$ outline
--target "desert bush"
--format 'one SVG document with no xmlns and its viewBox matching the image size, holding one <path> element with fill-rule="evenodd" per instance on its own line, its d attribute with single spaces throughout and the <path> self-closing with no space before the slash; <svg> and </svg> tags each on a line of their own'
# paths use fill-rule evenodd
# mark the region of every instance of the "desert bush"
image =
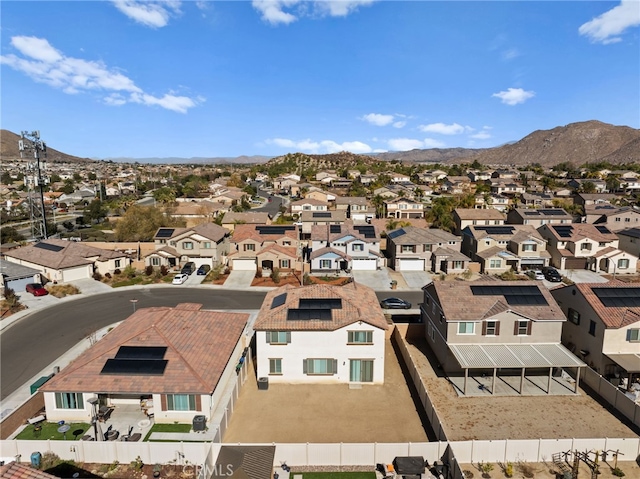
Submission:
<svg viewBox="0 0 640 479">
<path fill-rule="evenodd" d="M 312 284 L 310 277 L 311 276 L 307 273 L 306 272 L 303 276 L 303 283 L 304 285 L 308 285 Z"/>
<path fill-rule="evenodd" d="M 122 274 L 121 270 L 118 268 L 117 267 L 114 271 L 115 276 L 116 275 L 118 275 Z"/>
<path fill-rule="evenodd" d="M 145 267 L 145 273 L 147 276 L 151 276 L 154 272 L 154 269 L 152 265 L 149 265 Z"/>
<path fill-rule="evenodd" d="M 281 279 L 280 271 L 278 268 L 274 268 L 271 273 L 270 276 L 273 281 L 275 284 L 279 284 L 279 283 Z"/>
<path fill-rule="evenodd" d="M 166 265 L 162 265 L 160 268 L 160 272 L 162 276 L 167 276 L 169 272 L 169 271 Z"/>
<path fill-rule="evenodd" d="M 222 275 L 223 268 L 224 269 L 225 269 L 224 265 L 220 264 L 216 266 L 211 270 L 211 279 L 216 280 L 218 280 Z"/>
<path fill-rule="evenodd" d="M 71 295 L 79 294 L 80 290 L 76 286 L 69 284 L 59 284 L 53 285 L 47 287 L 50 294 L 55 297 L 60 298 L 65 297 Z"/>
<path fill-rule="evenodd" d="M 134 461 L 132 461 L 130 465 L 133 470 L 136 471 L 141 471 L 144 465 L 144 464 L 140 456 L 137 456 Z"/>
<path fill-rule="evenodd" d="M 124 270 L 124 274 L 129 278 L 131 279 L 135 277 L 137 272 L 136 273 L 136 269 L 130 264 L 131 265 L 127 265 Z"/>
<path fill-rule="evenodd" d="M 493 464 L 489 462 L 485 463 L 486 462 L 480 462 L 478 467 L 482 473 L 482 476 L 486 478 L 490 477 L 490 473 L 494 468 Z"/>
<path fill-rule="evenodd" d="M 102 274 L 99 272 L 97 271 L 93 273 L 93 279 L 97 281 L 101 281 L 103 278 Z"/>
<path fill-rule="evenodd" d="M 262 268 L 258 267 L 256 271 L 255 278 L 261 278 L 262 276 Z"/>
<path fill-rule="evenodd" d="M 107 272 L 108 273 L 105 273 L 104 277 L 108 279 L 111 279 L 112 277 L 111 273 Z"/>
<path fill-rule="evenodd" d="M 5 298 L 3 302 L 3 306 L 10 311 L 14 311 L 18 309 L 21 305 L 18 297 L 15 292 L 15 290 L 11 288 L 5 287 L 4 294 Z"/>
<path fill-rule="evenodd" d="M 60 464 L 62 461 L 60 457 L 51 451 L 47 451 L 42 455 L 40 464 L 40 468 L 43 470 L 51 469 Z"/>
<path fill-rule="evenodd" d="M 618 467 L 614 468 L 612 468 L 611 471 L 612 474 L 617 477 L 624 477 L 625 475 L 625 473 Z"/>
</svg>

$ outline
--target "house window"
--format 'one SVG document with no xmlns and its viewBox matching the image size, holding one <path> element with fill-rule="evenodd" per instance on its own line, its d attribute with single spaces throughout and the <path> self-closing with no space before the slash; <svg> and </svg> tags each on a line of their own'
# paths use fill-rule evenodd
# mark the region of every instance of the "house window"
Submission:
<svg viewBox="0 0 640 479">
<path fill-rule="evenodd" d="M 529 335 L 530 333 L 530 326 L 529 328 L 530 322 L 528 321 L 518 321 L 516 324 L 516 334 L 519 336 Z"/>
<path fill-rule="evenodd" d="M 591 251 L 592 247 L 591 243 L 582 243 L 580 246 L 580 250 L 583 251 Z"/>
<path fill-rule="evenodd" d="M 337 373 L 337 360 L 329 358 L 324 358 L 318 359 L 312 358 L 314 359 L 303 359 L 303 374 L 312 375 L 332 375 Z"/>
<path fill-rule="evenodd" d="M 348 344 L 372 344 L 373 340 L 373 331 L 348 331 Z"/>
<path fill-rule="evenodd" d="M 569 321 L 577 325 L 581 324 L 580 323 L 580 313 L 577 311 L 569 307 L 568 312 L 568 316 L 567 314 Z"/>
<path fill-rule="evenodd" d="M 373 382 L 373 371 L 374 361 L 366 359 L 350 359 L 350 382 Z"/>
<path fill-rule="evenodd" d="M 286 269 L 290 268 L 290 260 L 286 259 L 284 260 L 280 260 L 280 268 L 284 268 Z"/>
<path fill-rule="evenodd" d="M 167 394 L 166 397 L 167 411 L 196 411 L 196 399 L 195 395 L 189 394 Z"/>
<path fill-rule="evenodd" d="M 461 335 L 473 335 L 474 333 L 475 327 L 475 323 L 473 322 L 461 322 L 459 323 L 458 324 L 458 334 Z"/>
<path fill-rule="evenodd" d="M 492 268 L 501 268 L 502 264 L 502 260 L 498 259 L 492 259 L 491 258 L 489 267 Z"/>
<path fill-rule="evenodd" d="M 255 244 L 251 243 L 249 243 L 243 245 L 243 250 L 246 251 L 255 251 Z"/>
<path fill-rule="evenodd" d="M 532 252 L 536 251 L 536 245 L 534 244 L 523 244 L 522 246 L 522 250 L 525 252 Z"/>
<path fill-rule="evenodd" d="M 640 329 L 632 329 L 628 330 L 628 341 L 633 342 L 640 342 Z"/>
<path fill-rule="evenodd" d="M 485 240 L 485 245 L 488 246 L 492 243 L 491 242 L 490 240 Z"/>
<path fill-rule="evenodd" d="M 462 269 L 464 266 L 464 262 L 462 261 L 453 261 L 452 264 L 452 269 Z"/>
<path fill-rule="evenodd" d="M 272 344 L 286 344 L 291 343 L 291 333 L 287 331 L 288 332 L 276 331 L 266 331 L 266 339 L 267 343 Z"/>
<path fill-rule="evenodd" d="M 619 259 L 617 263 L 617 267 L 620 269 L 625 269 L 629 268 L 629 259 Z"/>
<path fill-rule="evenodd" d="M 166 244 L 166 240 L 162 239 L 157 241 L 159 241 L 159 244 Z"/>
<path fill-rule="evenodd" d="M 176 242 L 174 241 L 170 241 L 170 246 L 174 246 L 174 247 L 176 246 Z"/>
<path fill-rule="evenodd" d="M 269 374 L 272 375 L 281 375 L 282 373 L 282 359 L 280 358 L 270 358 L 269 361 Z"/>
<path fill-rule="evenodd" d="M 631 218 L 625 218 L 624 221 L 627 222 L 631 222 Z"/>
<path fill-rule="evenodd" d="M 83 393 L 55 393 L 56 409 L 84 409 Z"/>
<path fill-rule="evenodd" d="M 151 265 L 154 266 L 160 266 L 161 264 L 161 259 L 157 257 L 152 257 L 151 260 Z"/>
<path fill-rule="evenodd" d="M 595 336 L 596 330 L 596 322 L 592 320 L 590 321 L 589 330 L 589 334 L 593 336 Z"/>
<path fill-rule="evenodd" d="M 364 251 L 364 245 L 361 243 L 356 243 L 352 245 L 352 250 L 355 251 L 360 251 L 360 252 Z"/>
<path fill-rule="evenodd" d="M 599 242 L 599 247 L 606 247 L 606 244 L 608 243 L 604 242 Z"/>
<path fill-rule="evenodd" d="M 430 244 L 427 244 L 423 245 L 423 250 L 424 252 L 428 252 L 432 251 L 432 245 Z"/>
<path fill-rule="evenodd" d="M 303 208 L 303 210 L 307 211 L 311 210 L 311 206 L 309 205 L 304 205 Z"/>
<path fill-rule="evenodd" d="M 435 342 L 435 329 L 433 325 L 432 325 L 430 321 L 428 324 L 428 335 L 433 342 Z"/>
<path fill-rule="evenodd" d="M 485 324 L 485 331 L 484 335 L 489 336 L 496 336 L 499 334 L 499 330 L 498 321 L 486 321 Z"/>
<path fill-rule="evenodd" d="M 205 249 L 211 249 L 211 242 L 203 242 L 202 244 L 202 248 Z"/>
<path fill-rule="evenodd" d="M 114 264 L 115 268 L 120 268 L 121 266 L 121 260 L 118 259 L 114 261 Z"/>
<path fill-rule="evenodd" d="M 192 250 L 193 248 L 193 242 L 189 241 L 186 241 L 182 243 L 182 245 L 183 249 L 188 250 Z"/>
<path fill-rule="evenodd" d="M 412 253 L 416 250 L 414 250 L 414 245 L 402 245 L 401 250 L 402 253 Z"/>
<path fill-rule="evenodd" d="M 320 268 L 323 269 L 330 269 L 331 267 L 331 260 L 326 260 L 320 260 Z"/>
</svg>

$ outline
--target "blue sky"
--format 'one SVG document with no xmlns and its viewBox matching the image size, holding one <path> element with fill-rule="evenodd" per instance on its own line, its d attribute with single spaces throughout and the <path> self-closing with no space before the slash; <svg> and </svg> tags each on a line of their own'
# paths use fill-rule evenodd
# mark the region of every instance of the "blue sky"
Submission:
<svg viewBox="0 0 640 479">
<path fill-rule="evenodd" d="M 1 1 L 1 127 L 15 132 L 38 129 L 47 145 L 75 156 L 99 158 L 128 157 L 222 157 L 244 155 L 280 155 L 288 152 L 325 153 L 347 150 L 356 153 L 407 150 L 415 148 L 490 147 L 519 139 L 535 131 L 592 119 L 640 129 L 640 0 L 527 2 L 513 1 L 340 1 L 320 2 L 300 0 L 242 1 Z"/>
</svg>

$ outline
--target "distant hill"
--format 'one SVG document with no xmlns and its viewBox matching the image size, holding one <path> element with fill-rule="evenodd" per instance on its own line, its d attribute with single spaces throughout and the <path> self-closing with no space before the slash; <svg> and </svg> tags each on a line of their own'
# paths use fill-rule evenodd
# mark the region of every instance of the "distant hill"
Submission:
<svg viewBox="0 0 640 479">
<path fill-rule="evenodd" d="M 520 166 L 535 163 L 548 167 L 564 162 L 570 162 L 577 166 L 588 162 L 592 163 L 606 161 L 615 164 L 623 163 L 640 162 L 640 130 L 624 126 L 617 126 L 593 120 L 584 122 L 574 123 L 549 130 L 538 130 L 530 134 L 519 141 L 499 147 L 487 149 L 475 155 L 465 158 L 465 162 L 477 161 L 484 164 L 496 164 Z"/>
<path fill-rule="evenodd" d="M 103 160 L 121 163 L 133 163 L 158 164 L 261 164 L 268 161 L 273 157 L 256 155 L 252 156 L 243 156 L 234 157 L 193 157 L 189 158 L 177 157 L 160 157 L 138 158 L 123 157 L 107 158 Z"/>
<path fill-rule="evenodd" d="M 459 162 L 465 162 L 467 158 L 478 154 L 487 150 L 485 149 L 450 148 L 446 149 L 435 148 L 425 150 L 417 149 L 400 152 L 389 152 L 374 154 L 375 157 L 382 160 L 398 160 L 408 162 L 419 162 L 444 163 L 452 161 Z"/>
<path fill-rule="evenodd" d="M 6 160 L 17 159 L 21 158 L 18 143 L 21 137 L 19 135 L 7 130 L 2 129 L 0 132 L 0 160 Z M 93 160 L 86 158 L 82 158 L 66 154 L 52 148 L 50 148 L 48 143 L 45 138 L 44 140 L 47 145 L 46 156 L 46 162 L 73 163 L 81 163 L 88 162 Z M 44 159 L 42 155 L 40 159 Z"/>
</svg>

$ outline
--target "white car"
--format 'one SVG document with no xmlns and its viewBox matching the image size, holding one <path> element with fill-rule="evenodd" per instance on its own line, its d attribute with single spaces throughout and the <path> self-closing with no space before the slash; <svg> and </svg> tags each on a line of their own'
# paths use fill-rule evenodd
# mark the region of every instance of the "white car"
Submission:
<svg viewBox="0 0 640 479">
<path fill-rule="evenodd" d="M 180 273 L 181 274 L 176 274 L 173 279 L 172 284 L 183 284 L 189 277 L 189 275 Z"/>
<path fill-rule="evenodd" d="M 544 280 L 545 278 L 544 274 L 539 270 L 530 270 L 526 273 L 531 279 L 540 280 Z"/>
</svg>

